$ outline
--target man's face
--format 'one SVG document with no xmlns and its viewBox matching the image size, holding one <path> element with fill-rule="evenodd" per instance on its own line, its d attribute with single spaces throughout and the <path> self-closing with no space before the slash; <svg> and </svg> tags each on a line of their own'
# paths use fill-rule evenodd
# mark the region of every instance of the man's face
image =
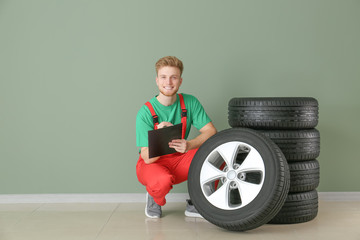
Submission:
<svg viewBox="0 0 360 240">
<path fill-rule="evenodd" d="M 166 96 L 172 96 L 176 94 L 182 82 L 182 79 L 180 75 L 180 71 L 181 70 L 176 67 L 167 66 L 163 67 L 158 70 L 158 74 L 156 78 L 156 82 L 160 92 L 161 93 Z"/>
</svg>

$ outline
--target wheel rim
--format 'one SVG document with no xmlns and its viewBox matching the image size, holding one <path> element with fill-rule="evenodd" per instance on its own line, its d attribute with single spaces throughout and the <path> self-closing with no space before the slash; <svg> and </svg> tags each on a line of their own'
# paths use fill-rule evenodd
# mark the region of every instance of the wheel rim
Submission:
<svg viewBox="0 0 360 240">
<path fill-rule="evenodd" d="M 260 192 L 264 182 L 265 174 L 265 168 L 263 160 L 261 156 L 257 150 L 249 144 L 242 142 L 235 141 L 222 144 L 213 150 L 206 158 L 201 168 L 200 177 L 200 183 L 202 191 L 206 199 L 215 207 L 225 210 L 232 210 L 241 208 L 252 202 Z"/>
</svg>

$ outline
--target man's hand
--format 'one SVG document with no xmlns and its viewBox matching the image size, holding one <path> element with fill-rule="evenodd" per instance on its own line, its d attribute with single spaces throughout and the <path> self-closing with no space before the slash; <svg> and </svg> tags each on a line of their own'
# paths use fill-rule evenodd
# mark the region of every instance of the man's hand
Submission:
<svg viewBox="0 0 360 240">
<path fill-rule="evenodd" d="M 188 149 L 188 142 L 184 139 L 176 139 L 169 142 L 169 146 L 170 148 L 174 148 L 177 152 L 181 153 L 185 153 Z"/>
<path fill-rule="evenodd" d="M 147 147 L 142 147 L 141 149 L 141 153 L 140 153 L 142 158 L 146 164 L 150 164 L 157 161 L 160 157 L 157 157 L 149 158 L 149 148 Z"/>
<path fill-rule="evenodd" d="M 200 131 L 200 135 L 199 135 L 195 138 L 191 140 L 187 141 L 184 139 L 177 139 L 170 142 L 169 145 L 170 148 L 174 148 L 177 152 L 184 153 L 190 150 L 198 148 L 209 138 L 214 135 L 217 131 L 212 122 L 210 122 L 207 124 L 198 131 Z"/>
<path fill-rule="evenodd" d="M 158 125 L 158 129 L 162 129 L 161 128 L 173 126 L 173 124 L 169 122 L 162 122 Z"/>
</svg>

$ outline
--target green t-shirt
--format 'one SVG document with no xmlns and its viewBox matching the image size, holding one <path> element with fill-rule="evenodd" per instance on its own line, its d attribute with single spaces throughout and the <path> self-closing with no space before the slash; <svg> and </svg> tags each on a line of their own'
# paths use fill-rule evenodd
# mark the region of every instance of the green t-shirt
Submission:
<svg viewBox="0 0 360 240">
<path fill-rule="evenodd" d="M 192 125 L 199 130 L 211 121 L 211 120 L 206 113 L 203 107 L 196 97 L 186 94 L 182 94 L 184 99 L 185 106 L 187 110 L 187 127 L 185 137 L 187 139 Z M 146 105 L 143 105 L 138 112 L 136 119 L 136 143 L 137 147 L 148 147 L 148 131 L 154 129 L 153 119 L 149 109 Z M 165 106 L 160 103 L 155 96 L 149 101 L 152 105 L 155 112 L 158 116 L 159 123 L 164 122 L 169 122 L 175 125 L 181 123 L 181 108 L 179 99 L 178 95 L 175 104 L 169 106 Z"/>
</svg>

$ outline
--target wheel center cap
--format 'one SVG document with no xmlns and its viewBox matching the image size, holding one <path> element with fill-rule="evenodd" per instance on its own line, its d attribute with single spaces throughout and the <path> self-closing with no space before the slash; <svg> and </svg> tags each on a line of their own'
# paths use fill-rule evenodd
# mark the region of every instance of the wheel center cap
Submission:
<svg viewBox="0 0 360 240">
<path fill-rule="evenodd" d="M 236 172 L 234 170 L 230 170 L 227 174 L 227 178 L 230 180 L 232 180 L 236 178 Z"/>
</svg>

